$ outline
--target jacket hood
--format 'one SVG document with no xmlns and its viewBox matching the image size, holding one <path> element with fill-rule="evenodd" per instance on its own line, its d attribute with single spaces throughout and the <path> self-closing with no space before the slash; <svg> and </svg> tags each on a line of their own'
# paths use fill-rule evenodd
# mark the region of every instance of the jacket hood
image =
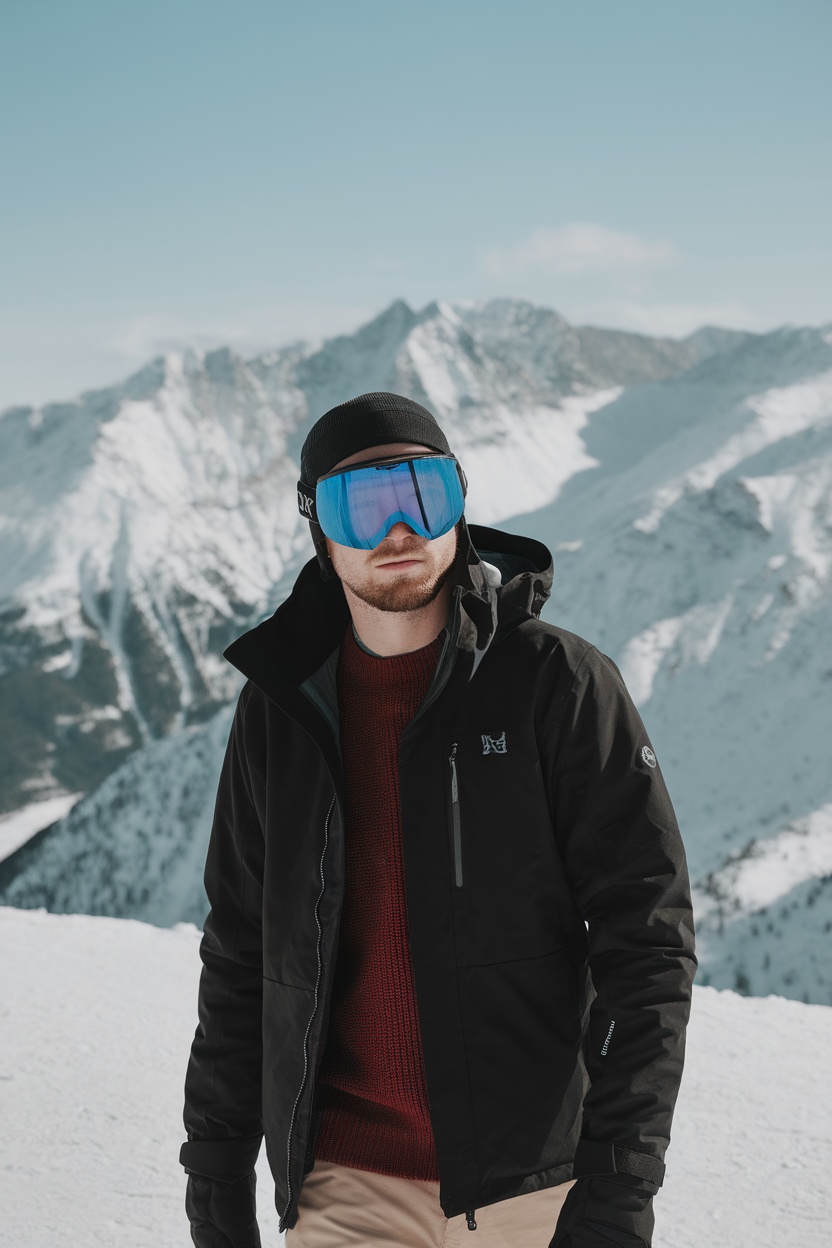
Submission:
<svg viewBox="0 0 832 1248">
<path fill-rule="evenodd" d="M 550 593 L 553 576 L 552 554 L 543 544 L 533 539 L 463 522 L 458 550 L 456 586 L 449 624 L 456 649 L 472 656 L 471 676 L 488 649 L 524 620 L 538 616 Z M 322 580 L 316 557 L 302 567 L 291 594 L 274 614 L 234 641 L 224 652 L 225 658 L 262 688 L 273 685 L 274 677 L 298 687 L 316 673 L 339 645 L 351 616 L 339 579 Z"/>
<path fill-rule="evenodd" d="M 471 589 L 481 596 L 494 594 L 497 608 L 497 640 L 501 640 L 508 630 L 528 618 L 537 618 L 550 595 L 553 578 L 553 561 L 551 553 L 544 544 L 533 539 L 478 525 L 464 526 L 468 538 L 470 554 L 468 566 Z"/>
</svg>

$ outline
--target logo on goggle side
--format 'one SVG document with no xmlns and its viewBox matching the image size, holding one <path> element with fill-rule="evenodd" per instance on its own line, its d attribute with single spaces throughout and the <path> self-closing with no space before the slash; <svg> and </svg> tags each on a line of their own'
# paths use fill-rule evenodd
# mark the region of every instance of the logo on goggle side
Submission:
<svg viewBox="0 0 832 1248">
<path fill-rule="evenodd" d="M 312 496 L 304 494 L 299 488 L 297 491 L 298 505 L 300 514 L 309 519 L 313 519 L 313 512 L 314 500 Z"/>
</svg>

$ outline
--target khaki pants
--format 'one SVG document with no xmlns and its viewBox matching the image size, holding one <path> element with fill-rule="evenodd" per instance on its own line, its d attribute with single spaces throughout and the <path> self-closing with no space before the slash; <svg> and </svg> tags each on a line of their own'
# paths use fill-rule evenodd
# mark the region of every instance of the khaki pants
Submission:
<svg viewBox="0 0 832 1248">
<path fill-rule="evenodd" d="M 386 1176 L 319 1160 L 304 1181 L 299 1204 L 299 1220 L 294 1228 L 286 1232 L 286 1248 L 548 1248 L 562 1204 L 572 1183 L 530 1193 L 476 1210 L 477 1231 L 469 1232 L 464 1213 L 447 1220 L 439 1204 L 439 1183 Z"/>
</svg>

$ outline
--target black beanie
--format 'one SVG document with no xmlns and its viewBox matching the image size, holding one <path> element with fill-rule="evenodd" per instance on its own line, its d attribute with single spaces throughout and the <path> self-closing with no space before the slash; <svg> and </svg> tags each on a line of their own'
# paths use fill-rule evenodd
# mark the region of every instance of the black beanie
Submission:
<svg viewBox="0 0 832 1248">
<path fill-rule="evenodd" d="M 301 479 L 310 486 L 342 460 L 371 446 L 399 442 L 420 444 L 447 455 L 452 454 L 447 440 L 432 414 L 425 408 L 408 398 L 388 392 L 374 392 L 353 398 L 329 410 L 313 425 L 301 449 Z"/>
</svg>

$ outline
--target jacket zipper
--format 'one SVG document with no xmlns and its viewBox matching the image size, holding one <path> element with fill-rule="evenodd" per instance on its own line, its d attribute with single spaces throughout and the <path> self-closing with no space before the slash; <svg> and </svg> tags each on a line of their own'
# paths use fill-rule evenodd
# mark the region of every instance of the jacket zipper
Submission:
<svg viewBox="0 0 832 1248">
<path fill-rule="evenodd" d="M 449 762 L 451 770 L 451 786 L 453 841 L 455 882 L 457 888 L 462 888 L 463 884 L 460 810 L 456 760 L 458 743 L 454 742 L 452 746 Z M 466 1223 L 468 1231 L 475 1231 L 477 1227 L 475 1216 L 475 1210 L 468 1210 L 466 1214 Z"/>
<path fill-rule="evenodd" d="M 463 885 L 461 831 L 460 810 L 459 801 L 457 768 L 456 763 L 457 745 L 455 741 L 452 746 L 449 762 L 451 770 L 451 788 L 452 810 L 454 872 L 456 887 L 461 889 Z"/>
<path fill-rule="evenodd" d="M 321 947 L 323 933 L 320 918 L 320 904 L 325 890 L 324 861 L 328 843 L 329 827 L 336 800 L 334 795 L 325 821 L 324 836 L 324 843 L 319 866 L 321 887 L 315 907 L 315 918 L 318 931 L 317 942 L 317 970 L 313 1001 L 313 1009 L 306 1030 L 303 1043 L 304 1057 L 304 1064 L 302 1080 L 293 1106 L 287 1139 L 287 1185 L 288 1199 L 283 1215 L 283 1221 L 287 1218 L 293 1202 L 291 1175 L 291 1156 L 292 1136 L 297 1112 L 307 1081 L 309 1062 L 308 1041 L 317 1011 L 319 999 L 319 990 L 322 970 Z"/>
</svg>

